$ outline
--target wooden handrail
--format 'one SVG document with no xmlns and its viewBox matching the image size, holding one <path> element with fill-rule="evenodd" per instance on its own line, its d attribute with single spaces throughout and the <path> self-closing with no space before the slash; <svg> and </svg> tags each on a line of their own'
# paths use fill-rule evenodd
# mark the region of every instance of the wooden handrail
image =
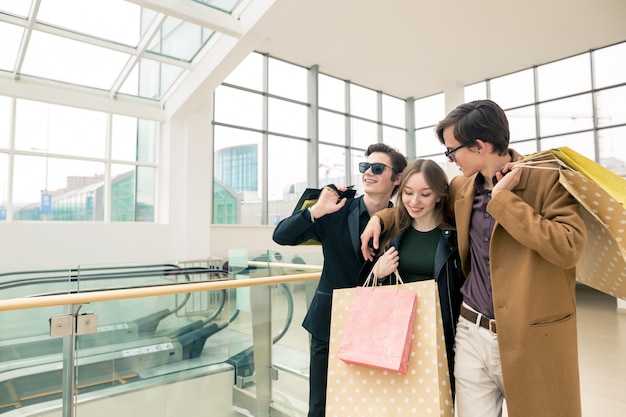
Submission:
<svg viewBox="0 0 626 417">
<path fill-rule="evenodd" d="M 80 293 L 17 298 L 6 300 L 0 300 L 0 311 L 7 311 L 56 306 L 86 304 L 95 302 L 169 295 L 194 292 L 208 291 L 285 283 L 290 282 L 300 282 L 319 279 L 321 272 L 265 277 L 242 279 L 169 284 L 152 287 L 117 289 Z"/>
</svg>

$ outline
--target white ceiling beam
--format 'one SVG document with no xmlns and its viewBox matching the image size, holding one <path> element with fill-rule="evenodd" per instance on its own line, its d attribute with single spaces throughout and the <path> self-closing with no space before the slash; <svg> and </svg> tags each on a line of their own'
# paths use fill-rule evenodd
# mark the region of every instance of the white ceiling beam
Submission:
<svg viewBox="0 0 626 417">
<path fill-rule="evenodd" d="M 130 2 L 146 8 L 190 22 L 210 29 L 215 31 L 239 38 L 242 34 L 241 24 L 238 19 L 227 13 L 219 11 L 208 6 L 193 1 L 185 0 L 127 0 Z"/>
</svg>

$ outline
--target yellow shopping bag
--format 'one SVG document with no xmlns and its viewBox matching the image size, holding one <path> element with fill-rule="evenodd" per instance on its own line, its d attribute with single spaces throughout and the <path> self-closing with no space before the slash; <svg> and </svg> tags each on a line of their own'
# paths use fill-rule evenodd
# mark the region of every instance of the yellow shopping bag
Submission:
<svg viewBox="0 0 626 417">
<path fill-rule="evenodd" d="M 577 267 L 577 277 L 578 281 L 618 298 L 626 299 L 626 180 L 611 171 L 567 147 L 560 147 L 528 155 L 518 163 L 522 166 L 533 167 L 533 162 L 546 162 L 546 159 L 552 159 L 560 173 L 560 182 L 580 204 L 581 214 L 587 227 L 588 238 L 584 253 Z"/>
</svg>

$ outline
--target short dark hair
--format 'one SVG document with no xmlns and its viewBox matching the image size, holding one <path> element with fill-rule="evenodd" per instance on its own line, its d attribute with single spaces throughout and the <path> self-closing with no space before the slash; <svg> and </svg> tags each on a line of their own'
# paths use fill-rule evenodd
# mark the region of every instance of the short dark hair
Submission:
<svg viewBox="0 0 626 417">
<path fill-rule="evenodd" d="M 377 143 L 369 145 L 365 153 L 366 158 L 373 153 L 378 152 L 387 154 L 389 156 L 393 170 L 391 178 L 393 182 L 400 176 L 403 170 L 404 170 L 408 163 L 406 156 L 399 152 L 398 149 L 392 147 L 384 143 Z M 399 187 L 395 185 L 392 195 L 396 193 Z"/>
<path fill-rule="evenodd" d="M 462 104 L 453 110 L 442 120 L 437 125 L 435 129 L 440 142 L 444 145 L 443 130 L 454 125 L 454 138 L 462 145 L 472 145 L 479 139 L 492 144 L 498 155 L 505 155 L 508 151 L 510 137 L 509 124 L 505 113 L 501 107 L 491 100 L 478 100 Z"/>
</svg>

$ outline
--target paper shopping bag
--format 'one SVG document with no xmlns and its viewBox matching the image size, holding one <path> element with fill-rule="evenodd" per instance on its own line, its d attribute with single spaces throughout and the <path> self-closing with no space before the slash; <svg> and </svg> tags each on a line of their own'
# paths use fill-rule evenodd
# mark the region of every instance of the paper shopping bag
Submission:
<svg viewBox="0 0 626 417">
<path fill-rule="evenodd" d="M 407 370 L 406 374 L 347 363 L 337 357 L 337 351 L 356 288 L 333 290 L 327 390 L 326 417 L 436 416 L 453 417 L 454 411 L 444 336 L 437 287 L 434 280 L 403 284 L 403 289 L 414 291 L 417 295 L 417 301 Z"/>
<path fill-rule="evenodd" d="M 587 228 L 587 244 L 577 267 L 577 280 L 598 290 L 618 298 L 626 299 L 626 217 L 626 180 L 591 160 L 566 147 L 560 147 L 529 155 L 519 164 L 532 168 L 533 161 L 539 161 L 549 158 L 555 159 L 560 173 L 560 182 L 579 203 L 580 211 Z"/>
<path fill-rule="evenodd" d="M 407 371 L 417 294 L 413 291 L 403 289 L 399 286 L 373 286 L 371 287 L 357 287 L 351 302 L 336 356 L 344 362 L 404 373 Z"/>
</svg>

